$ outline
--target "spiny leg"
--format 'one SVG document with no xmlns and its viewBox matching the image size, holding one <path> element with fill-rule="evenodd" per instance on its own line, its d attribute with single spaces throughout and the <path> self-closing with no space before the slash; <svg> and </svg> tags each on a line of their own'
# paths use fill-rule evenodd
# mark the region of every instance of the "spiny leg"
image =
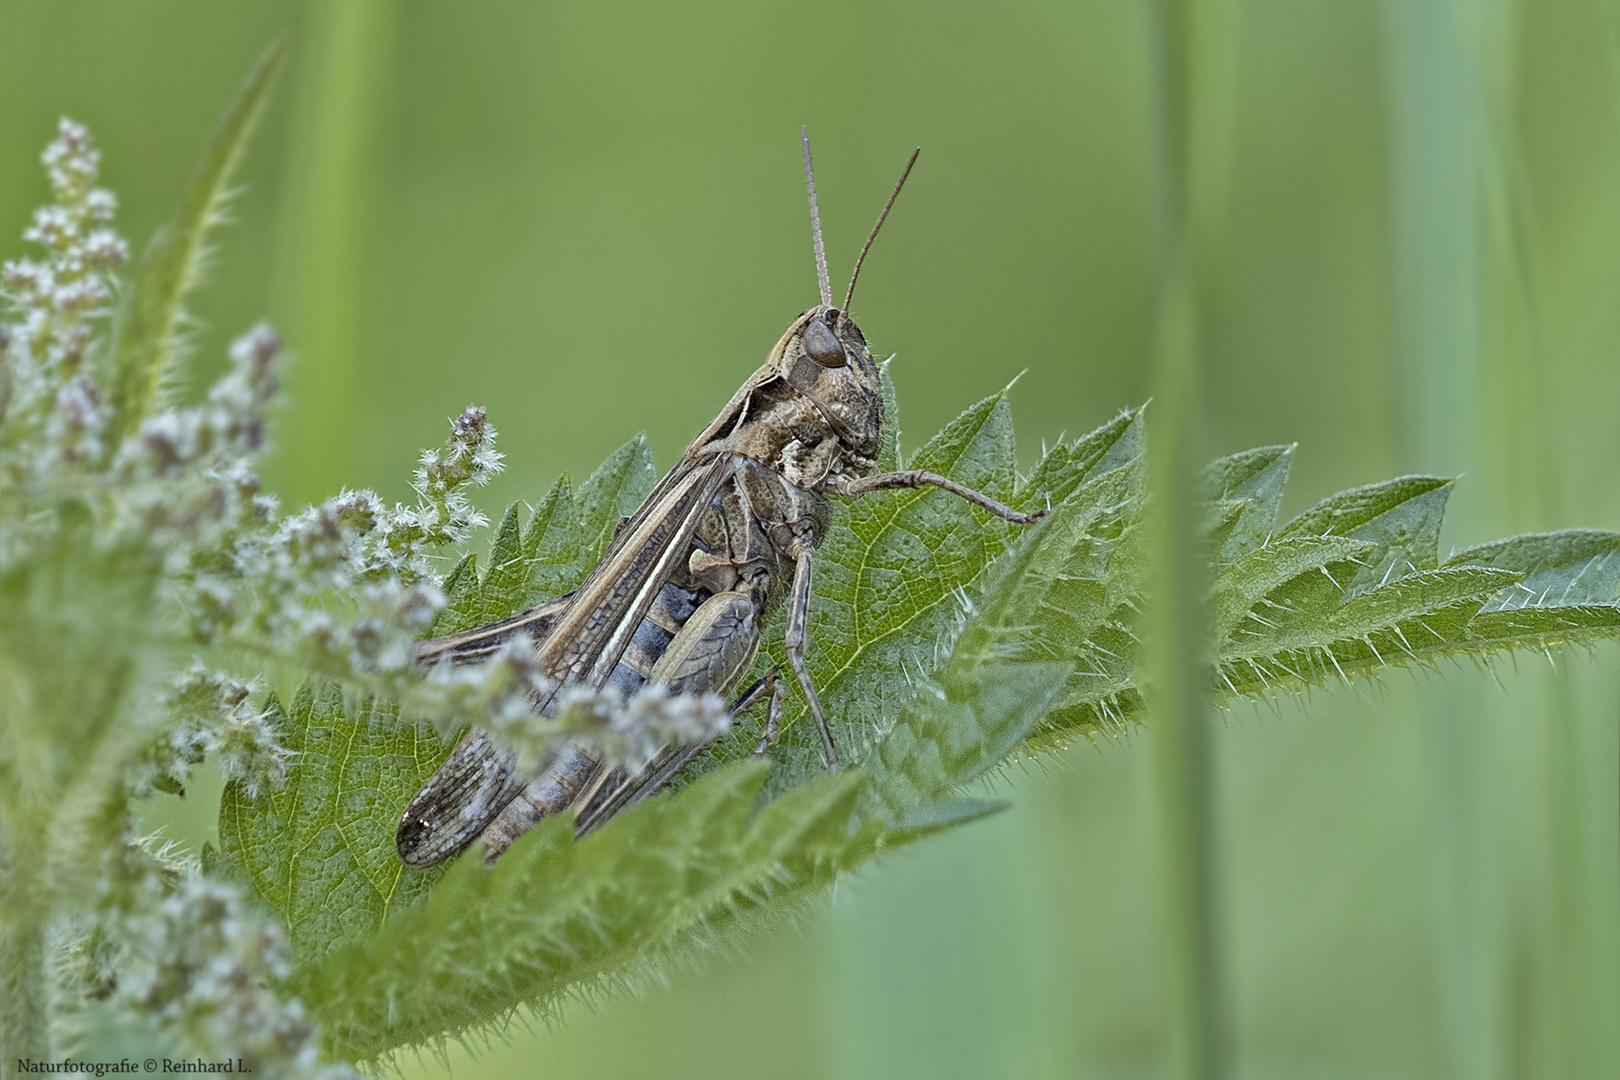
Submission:
<svg viewBox="0 0 1620 1080">
<path fill-rule="evenodd" d="M 1044 509 L 1028 514 L 1016 511 L 999 502 L 936 473 L 924 470 L 906 470 L 852 479 L 836 474 L 829 476 L 823 484 L 827 491 L 853 498 L 858 498 L 873 491 L 903 489 L 917 489 L 926 486 L 937 487 L 963 498 L 999 517 L 1018 524 L 1030 525 L 1045 514 Z"/>
<path fill-rule="evenodd" d="M 779 732 L 780 720 L 784 693 L 775 668 L 765 677 L 769 684 L 769 700 L 766 719 L 760 739 L 752 755 L 755 759 L 768 757 L 769 748 L 776 742 Z"/>
<path fill-rule="evenodd" d="M 777 740 L 784 692 L 779 677 L 781 665 L 775 665 L 739 695 L 729 707 L 730 715 L 735 718 L 754 708 L 760 701 L 768 698 L 767 716 L 763 726 L 762 734 L 751 756 L 755 758 L 765 758 L 769 747 Z"/>
<path fill-rule="evenodd" d="M 829 725 L 815 688 L 805 667 L 804 654 L 812 569 L 812 546 L 807 536 L 795 535 L 793 545 L 796 557 L 796 569 L 784 637 L 784 651 L 806 699 L 822 740 L 827 768 L 832 772 L 839 772 L 840 762 Z"/>
</svg>

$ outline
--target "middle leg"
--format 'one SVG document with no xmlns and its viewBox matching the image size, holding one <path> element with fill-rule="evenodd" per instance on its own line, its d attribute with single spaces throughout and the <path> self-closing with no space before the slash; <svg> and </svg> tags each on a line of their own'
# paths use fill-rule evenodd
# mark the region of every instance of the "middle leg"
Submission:
<svg viewBox="0 0 1620 1080">
<path fill-rule="evenodd" d="M 784 650 L 809 707 L 822 741 L 825 760 L 829 771 L 836 772 L 840 770 L 840 760 L 828 722 L 814 685 L 805 666 L 804 651 L 807 639 L 806 627 L 811 585 L 813 548 L 808 536 L 798 533 L 794 538 L 795 574 L 784 634 Z"/>
</svg>

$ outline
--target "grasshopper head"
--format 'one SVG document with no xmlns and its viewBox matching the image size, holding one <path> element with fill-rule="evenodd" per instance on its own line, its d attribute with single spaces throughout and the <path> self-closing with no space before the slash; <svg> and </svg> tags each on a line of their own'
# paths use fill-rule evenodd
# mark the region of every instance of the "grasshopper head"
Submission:
<svg viewBox="0 0 1620 1080">
<path fill-rule="evenodd" d="M 882 444 L 883 409 L 880 379 L 863 336 L 848 313 L 862 264 L 921 151 L 913 152 L 857 258 L 842 309 L 834 307 L 826 263 L 808 133 L 800 128 L 821 303 L 800 316 L 785 332 L 768 362 L 776 376 L 811 403 L 817 416 L 847 452 L 840 464 L 842 471 L 859 476 L 871 472 Z"/>
<path fill-rule="evenodd" d="M 785 332 L 771 358 L 778 377 L 812 405 L 815 413 L 849 452 L 849 464 L 862 473 L 869 471 L 882 445 L 883 404 L 878 372 L 862 333 L 846 312 L 820 304 L 801 315 Z"/>
<path fill-rule="evenodd" d="M 765 363 L 736 394 L 721 413 L 688 448 L 688 455 L 727 450 L 780 468 L 792 483 L 821 483 L 832 469 L 858 477 L 871 473 L 882 444 L 883 408 L 880 377 L 863 336 L 848 313 L 862 264 L 918 155 L 914 151 L 857 259 L 842 308 L 834 306 L 825 256 L 807 131 L 800 128 L 821 303 L 800 315 L 785 331 Z"/>
</svg>

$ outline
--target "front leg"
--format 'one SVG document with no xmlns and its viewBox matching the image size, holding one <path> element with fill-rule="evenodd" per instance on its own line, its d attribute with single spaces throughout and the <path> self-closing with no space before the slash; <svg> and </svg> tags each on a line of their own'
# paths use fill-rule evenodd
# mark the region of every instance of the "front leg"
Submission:
<svg viewBox="0 0 1620 1080">
<path fill-rule="evenodd" d="M 819 486 L 824 490 L 851 498 L 858 498 L 873 491 L 903 489 L 917 489 L 927 486 L 937 487 L 963 498 L 999 517 L 1018 524 L 1031 525 L 1046 513 L 1042 510 L 1029 514 L 1018 512 L 981 493 L 957 483 L 939 474 L 924 470 L 906 470 L 852 479 L 839 473 L 829 474 Z"/>
<path fill-rule="evenodd" d="M 791 550 L 796 562 L 795 575 L 784 635 L 784 650 L 806 699 L 822 740 L 825 760 L 829 771 L 839 772 L 840 761 L 828 722 L 816 691 L 805 666 L 804 657 L 807 618 L 811 586 L 813 546 L 807 534 L 795 534 Z"/>
</svg>

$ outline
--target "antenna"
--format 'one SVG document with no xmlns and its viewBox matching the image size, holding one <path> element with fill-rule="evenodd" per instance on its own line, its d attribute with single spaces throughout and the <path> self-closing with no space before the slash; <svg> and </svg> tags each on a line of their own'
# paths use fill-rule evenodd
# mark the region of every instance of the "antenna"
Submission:
<svg viewBox="0 0 1620 1080">
<path fill-rule="evenodd" d="M 824 307 L 829 308 L 833 305 L 816 193 L 810 146 L 806 127 L 801 124 L 801 136 L 808 195 L 812 219 L 814 246 L 821 300 Z"/>
<path fill-rule="evenodd" d="M 851 277 L 843 307 L 844 312 L 849 310 L 859 273 L 863 262 L 886 218 L 896 200 L 920 153 L 921 147 L 918 147 L 911 155 L 886 204 L 860 252 Z"/>
</svg>

